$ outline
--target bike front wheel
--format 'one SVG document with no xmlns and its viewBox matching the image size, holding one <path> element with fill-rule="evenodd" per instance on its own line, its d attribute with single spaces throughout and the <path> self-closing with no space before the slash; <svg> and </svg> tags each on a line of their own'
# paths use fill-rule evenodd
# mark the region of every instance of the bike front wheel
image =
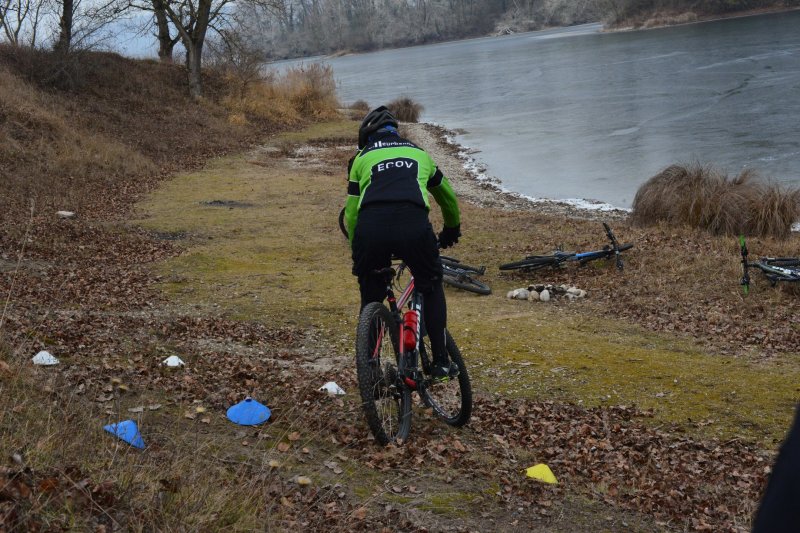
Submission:
<svg viewBox="0 0 800 533">
<path fill-rule="evenodd" d="M 468 423 L 472 410 L 472 396 L 471 385 L 467 369 L 462 356 L 451 334 L 447 330 L 446 335 L 446 350 L 451 361 L 457 365 L 459 372 L 459 376 L 444 383 L 432 383 L 428 384 L 420 390 L 420 396 L 426 406 L 432 408 L 435 414 L 446 423 L 454 427 L 461 427 Z M 424 342 L 420 343 L 420 350 L 424 351 L 423 360 L 429 361 L 430 348 L 429 341 L 426 337 Z"/>
<path fill-rule="evenodd" d="M 356 339 L 356 363 L 358 382 L 364 412 L 370 429 L 375 438 L 380 444 L 401 443 L 407 439 L 411 425 L 411 392 L 400 380 L 398 372 L 399 346 L 397 326 L 391 313 L 382 303 L 372 302 L 364 307 L 359 318 Z"/>
</svg>

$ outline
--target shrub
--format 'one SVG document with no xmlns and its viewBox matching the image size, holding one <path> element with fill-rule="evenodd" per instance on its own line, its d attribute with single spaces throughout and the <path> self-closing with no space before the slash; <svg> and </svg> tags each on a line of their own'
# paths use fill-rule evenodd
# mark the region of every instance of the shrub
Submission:
<svg viewBox="0 0 800 533">
<path fill-rule="evenodd" d="M 366 115 L 371 109 L 370 105 L 364 99 L 359 99 L 351 104 L 348 109 L 358 112 L 363 115 Z"/>
<path fill-rule="evenodd" d="M 267 122 L 282 125 L 292 125 L 308 120 L 323 120 L 336 117 L 339 104 L 335 92 L 335 83 L 331 67 L 327 65 L 311 64 L 290 69 L 283 76 L 270 71 L 262 80 L 251 83 L 245 87 L 243 91 L 231 93 L 223 102 L 233 115 L 240 115 L 247 118 L 250 122 Z"/>
<path fill-rule="evenodd" d="M 308 65 L 304 65 L 290 69 L 281 80 L 289 99 L 302 116 L 317 118 L 332 118 L 336 116 L 339 105 L 336 96 L 336 89 L 332 66 L 315 63 Z"/>
<path fill-rule="evenodd" d="M 632 221 L 637 224 L 646 225 L 662 222 L 673 225 L 686 225 L 705 229 L 714 234 L 731 235 L 743 233 L 749 235 L 787 237 L 791 230 L 791 225 L 800 217 L 800 190 L 784 188 L 776 184 L 759 180 L 753 171 L 747 169 L 733 179 L 710 167 L 697 164 L 690 166 L 672 165 L 651 178 L 639 188 L 633 202 Z"/>
<path fill-rule="evenodd" d="M 387 106 L 392 113 L 399 121 L 408 122 L 418 122 L 420 115 L 424 109 L 422 105 L 405 96 L 401 96 L 387 104 Z"/>
</svg>

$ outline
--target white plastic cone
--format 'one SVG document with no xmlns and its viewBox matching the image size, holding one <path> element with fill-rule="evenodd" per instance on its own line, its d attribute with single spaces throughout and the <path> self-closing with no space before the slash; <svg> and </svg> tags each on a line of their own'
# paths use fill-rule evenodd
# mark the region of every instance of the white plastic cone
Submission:
<svg viewBox="0 0 800 533">
<path fill-rule="evenodd" d="M 59 360 L 47 351 L 41 351 L 32 358 L 32 362 L 37 365 L 49 366 L 59 364 Z"/>
<path fill-rule="evenodd" d="M 177 355 L 173 355 L 163 360 L 162 364 L 169 367 L 178 367 L 186 365 Z"/>
<path fill-rule="evenodd" d="M 346 393 L 339 385 L 332 381 L 325 383 L 322 387 L 318 390 L 322 392 L 327 392 L 332 395 L 345 395 Z"/>
</svg>

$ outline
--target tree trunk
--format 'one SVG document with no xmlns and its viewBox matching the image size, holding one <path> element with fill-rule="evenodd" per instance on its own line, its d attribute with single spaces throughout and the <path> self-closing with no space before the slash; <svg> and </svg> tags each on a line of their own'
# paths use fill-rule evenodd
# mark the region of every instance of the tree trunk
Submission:
<svg viewBox="0 0 800 533">
<path fill-rule="evenodd" d="M 58 40 L 53 48 L 59 52 L 65 53 L 69 51 L 71 45 L 73 24 L 74 6 L 74 0 L 62 0 L 62 11 L 59 23 L 59 29 L 60 31 Z"/>
<path fill-rule="evenodd" d="M 153 8 L 158 32 L 157 36 L 159 45 L 158 56 L 160 61 L 166 63 L 173 63 L 173 51 L 177 40 L 171 37 L 169 27 L 167 14 L 163 4 L 163 0 L 153 0 Z"/>
<path fill-rule="evenodd" d="M 170 6 L 168 2 L 161 2 L 165 10 L 172 22 L 176 27 L 186 50 L 186 62 L 190 94 L 195 99 L 202 97 L 202 78 L 201 74 L 202 60 L 202 52 L 207 31 L 211 19 L 218 16 L 222 8 L 226 5 L 227 1 L 220 1 L 212 15 L 211 9 L 213 0 L 198 0 L 197 8 L 192 10 L 191 20 L 188 25 L 182 19 Z"/>
<path fill-rule="evenodd" d="M 198 99 L 202 96 L 202 79 L 201 75 L 202 57 L 202 53 L 203 41 L 198 42 L 193 42 L 189 44 L 187 52 L 187 63 L 189 82 L 189 86 L 190 94 L 193 98 Z"/>
</svg>

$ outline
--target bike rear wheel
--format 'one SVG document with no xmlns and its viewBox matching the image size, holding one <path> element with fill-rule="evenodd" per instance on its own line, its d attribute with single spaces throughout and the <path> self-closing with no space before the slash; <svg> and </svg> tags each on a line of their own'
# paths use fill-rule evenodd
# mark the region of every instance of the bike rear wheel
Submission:
<svg viewBox="0 0 800 533">
<path fill-rule="evenodd" d="M 459 376 L 445 383 L 436 383 L 426 384 L 420 391 L 421 398 L 425 405 L 433 409 L 434 413 L 447 424 L 456 427 L 461 427 L 468 423 L 472 410 L 472 396 L 471 385 L 467 369 L 462 356 L 451 334 L 447 330 L 446 335 L 446 350 L 451 361 L 456 364 L 459 370 Z M 427 336 L 420 345 L 423 361 L 430 361 L 430 345 Z"/>
<path fill-rule="evenodd" d="M 465 274 L 450 273 L 445 269 L 442 280 L 445 283 L 456 288 L 482 295 L 488 295 L 492 292 L 489 286 Z"/>
<path fill-rule="evenodd" d="M 364 307 L 359 318 L 356 339 L 356 364 L 359 389 L 367 422 L 374 437 L 380 444 L 401 443 L 407 439 L 411 425 L 411 392 L 399 379 L 397 370 L 398 364 L 399 350 L 397 326 L 391 313 L 382 303 L 373 302 Z"/>
<path fill-rule="evenodd" d="M 547 267 L 557 267 L 561 262 L 556 256 L 533 256 L 520 261 L 503 264 L 499 266 L 499 270 L 514 270 L 518 269 L 529 270 L 536 270 Z"/>
</svg>

